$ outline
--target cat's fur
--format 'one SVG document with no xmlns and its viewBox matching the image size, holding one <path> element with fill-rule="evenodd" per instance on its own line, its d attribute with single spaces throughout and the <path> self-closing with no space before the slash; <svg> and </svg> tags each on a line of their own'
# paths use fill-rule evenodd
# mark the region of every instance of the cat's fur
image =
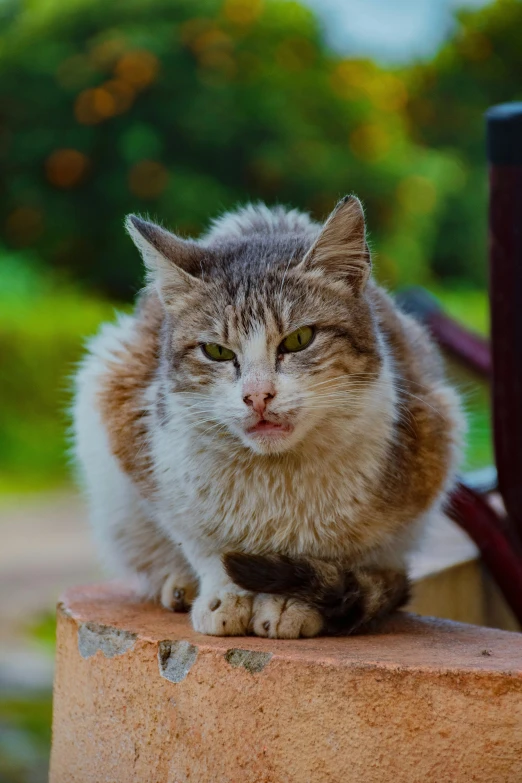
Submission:
<svg viewBox="0 0 522 783">
<path fill-rule="evenodd" d="M 101 329 L 78 373 L 74 414 L 76 454 L 90 503 L 91 516 L 104 555 L 123 573 L 140 575 L 145 594 L 159 598 L 166 607 L 191 610 L 195 629 L 208 634 L 294 637 L 355 630 L 405 602 L 408 592 L 406 557 L 424 522 L 438 509 L 454 477 L 461 433 L 461 419 L 457 397 L 444 379 L 438 354 L 422 327 L 398 309 L 390 297 L 370 279 L 370 260 L 362 208 L 355 197 L 342 200 L 323 227 L 296 211 L 252 205 L 224 216 L 198 241 L 183 240 L 153 224 L 131 216 L 126 226 L 144 258 L 149 282 L 133 313 Z M 258 420 L 246 392 L 261 389 L 269 421 L 292 424 L 290 435 L 251 437 L 246 430 Z M 316 331 L 312 345 L 298 353 L 281 353 L 278 347 L 290 331 L 312 325 Z M 206 357 L 200 345 L 212 341 L 236 352 L 235 361 L 217 362 Z"/>
</svg>

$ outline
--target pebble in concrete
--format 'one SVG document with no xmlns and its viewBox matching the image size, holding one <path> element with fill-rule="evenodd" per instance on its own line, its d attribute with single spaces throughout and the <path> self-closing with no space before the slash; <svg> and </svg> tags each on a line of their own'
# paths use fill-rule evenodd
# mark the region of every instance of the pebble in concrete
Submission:
<svg viewBox="0 0 522 783">
<path fill-rule="evenodd" d="M 188 642 L 183 640 L 179 641 L 170 641 L 166 640 L 159 643 L 158 648 L 158 658 L 159 670 L 162 677 L 174 683 L 178 683 L 184 680 L 196 660 L 198 652 L 197 648 Z"/>
<path fill-rule="evenodd" d="M 268 653 L 234 648 L 227 651 L 224 656 L 228 663 L 235 667 L 242 667 L 252 674 L 256 674 L 262 671 L 268 664 L 272 657 L 272 653 Z"/>
</svg>

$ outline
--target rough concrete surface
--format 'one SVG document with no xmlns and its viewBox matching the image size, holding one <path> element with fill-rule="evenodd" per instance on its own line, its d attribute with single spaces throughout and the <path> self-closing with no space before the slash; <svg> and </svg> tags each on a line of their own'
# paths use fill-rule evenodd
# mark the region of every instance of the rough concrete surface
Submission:
<svg viewBox="0 0 522 783">
<path fill-rule="evenodd" d="M 174 615 L 156 606 L 139 604 L 128 587 L 100 585 L 69 590 L 59 611 L 51 783 L 343 783 L 470 783 L 519 783 L 522 779 L 522 635 L 406 615 L 391 620 L 379 634 L 346 638 L 324 638 L 295 641 L 206 637 L 193 631 L 186 616 Z M 77 641 L 86 623 L 112 631 L 116 638 L 134 639 L 125 651 L 107 658 L 102 643 L 90 657 L 82 657 Z"/>
</svg>

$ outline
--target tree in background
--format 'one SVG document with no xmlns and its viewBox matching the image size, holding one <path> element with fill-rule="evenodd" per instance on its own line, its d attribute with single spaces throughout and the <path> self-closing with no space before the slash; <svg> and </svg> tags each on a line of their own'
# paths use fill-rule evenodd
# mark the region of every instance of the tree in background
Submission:
<svg viewBox="0 0 522 783">
<path fill-rule="evenodd" d="M 476 286 L 484 283 L 486 263 L 486 175 L 484 159 L 483 112 L 492 103 L 519 98 L 521 2 L 501 0 L 487 9 L 462 15 L 459 29 L 434 62 L 388 71 L 368 61 L 341 58 L 330 53 L 312 14 L 296 3 L 279 0 L 93 0 L 0 0 L 0 353 L 5 370 L 0 382 L 0 489 L 49 486 L 67 476 L 64 436 L 69 384 L 67 377 L 81 354 L 83 338 L 113 313 L 109 303 L 80 289 L 80 281 L 113 297 L 129 300 L 141 283 L 140 259 L 122 230 L 126 212 L 145 212 L 186 234 L 198 235 L 212 215 L 250 198 L 298 205 L 321 219 L 339 196 L 354 190 L 365 200 L 378 276 L 391 287 L 406 283 L 451 283 L 455 278 Z M 472 308 L 483 327 L 485 298 L 478 292 L 446 291 L 445 302 L 458 317 Z M 487 401 L 479 402 L 470 453 L 480 463 L 487 448 Z"/>
<path fill-rule="evenodd" d="M 430 263 L 448 201 L 462 193 L 463 177 L 457 154 L 438 152 L 411 140 L 407 75 L 383 71 L 370 62 L 343 60 L 329 53 L 313 15 L 296 3 L 276 0 L 87 0 L 34 2 L 27 11 L 4 0 L 3 38 L 0 49 L 0 236 L 12 247 L 31 247 L 51 266 L 65 268 L 74 277 L 126 299 L 141 285 L 140 260 L 121 230 L 124 214 L 133 211 L 149 213 L 185 234 L 198 234 L 210 216 L 250 198 L 293 204 L 324 218 L 339 196 L 355 190 L 365 201 L 372 230 L 378 274 L 389 284 L 430 281 Z"/>
<path fill-rule="evenodd" d="M 410 92 L 406 110 L 409 120 L 411 137 L 414 142 L 460 158 L 460 184 L 452 193 L 448 193 L 446 202 L 438 217 L 439 221 L 434 244 L 432 269 L 437 276 L 449 279 L 458 277 L 481 283 L 485 282 L 486 258 L 486 183 L 484 111 L 493 104 L 522 99 L 522 3 L 518 0 L 499 0 L 476 12 L 460 12 L 458 31 L 432 62 L 408 69 L 404 74 Z"/>
</svg>

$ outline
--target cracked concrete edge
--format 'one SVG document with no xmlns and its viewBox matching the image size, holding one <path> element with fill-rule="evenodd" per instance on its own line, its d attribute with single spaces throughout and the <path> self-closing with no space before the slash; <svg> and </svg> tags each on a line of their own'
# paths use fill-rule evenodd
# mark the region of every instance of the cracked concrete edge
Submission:
<svg viewBox="0 0 522 783">
<path fill-rule="evenodd" d="M 60 613 L 69 618 L 76 621 L 76 619 L 74 615 L 62 599 L 61 600 L 56 603 L 56 609 L 57 615 Z"/>
</svg>

